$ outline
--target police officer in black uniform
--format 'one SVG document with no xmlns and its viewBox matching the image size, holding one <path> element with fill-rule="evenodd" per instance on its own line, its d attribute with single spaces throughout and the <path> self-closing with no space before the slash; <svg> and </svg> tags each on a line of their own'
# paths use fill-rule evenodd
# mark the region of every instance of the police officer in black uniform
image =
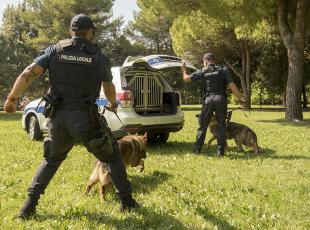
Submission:
<svg viewBox="0 0 310 230">
<path fill-rule="evenodd" d="M 203 107 L 202 105 L 201 114 L 199 118 L 199 127 L 197 131 L 196 141 L 194 149 L 194 153 L 200 153 L 200 152 L 205 140 L 207 128 L 211 118 L 215 111 L 215 116 L 218 123 L 218 126 L 216 134 L 218 144 L 217 147 L 217 152 L 218 156 L 223 156 L 225 151 L 226 135 L 226 127 L 227 105 L 227 95 L 226 93 L 227 85 L 237 97 L 241 103 L 244 103 L 244 100 L 240 92 L 230 76 L 228 70 L 217 65 L 215 65 L 215 59 L 213 53 L 206 53 L 203 58 L 203 68 L 190 75 L 186 74 L 186 64 L 184 61 L 182 65 L 183 77 L 184 82 L 199 82 L 204 88 Z"/>
<path fill-rule="evenodd" d="M 27 67 L 17 79 L 12 90 L 7 99 L 4 107 L 6 112 L 15 112 L 17 99 L 26 89 L 34 79 L 41 75 L 48 69 L 49 73 L 50 89 L 48 94 L 44 97 L 45 103 L 44 113 L 48 120 L 49 135 L 44 139 L 44 158 L 36 173 L 32 183 L 28 189 L 28 196 L 17 217 L 25 219 L 34 214 L 40 197 L 62 162 L 67 156 L 75 143 L 81 143 L 102 162 L 106 163 L 118 195 L 121 201 L 120 211 L 129 210 L 138 207 L 138 203 L 132 198 L 132 191 L 131 184 L 128 180 L 125 167 L 121 159 L 117 143 L 107 125 L 100 117 L 95 103 L 102 85 L 105 94 L 110 103 L 110 106 L 115 112 L 117 108 L 115 88 L 112 82 L 112 77 L 109 60 L 99 49 L 95 43 L 95 27 L 91 19 L 86 14 L 78 14 L 72 18 L 70 31 L 73 38 L 60 41 L 55 45 L 49 47 Z"/>
</svg>

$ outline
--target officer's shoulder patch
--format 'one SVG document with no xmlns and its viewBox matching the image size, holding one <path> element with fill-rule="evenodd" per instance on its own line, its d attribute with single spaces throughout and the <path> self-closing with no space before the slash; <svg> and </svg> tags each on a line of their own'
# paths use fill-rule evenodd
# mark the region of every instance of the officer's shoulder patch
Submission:
<svg viewBox="0 0 310 230">
<path fill-rule="evenodd" d="M 67 48 L 72 46 L 72 42 L 71 39 L 64 39 L 66 40 L 61 40 L 57 43 L 56 48 L 58 53 L 59 52 L 65 50 Z"/>
<path fill-rule="evenodd" d="M 58 43 L 63 47 L 71 46 L 72 44 L 72 43 L 71 39 L 63 39 L 65 40 L 60 40 Z"/>
</svg>

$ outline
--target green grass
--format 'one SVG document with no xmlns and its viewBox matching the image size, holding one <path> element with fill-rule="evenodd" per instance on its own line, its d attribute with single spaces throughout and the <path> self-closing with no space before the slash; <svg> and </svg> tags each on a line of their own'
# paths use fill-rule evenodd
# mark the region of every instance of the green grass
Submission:
<svg viewBox="0 0 310 230">
<path fill-rule="evenodd" d="M 118 199 L 113 192 L 109 193 L 105 204 L 100 203 L 97 189 L 93 190 L 90 196 L 82 195 L 95 160 L 82 146 L 75 146 L 56 174 L 40 201 L 38 208 L 38 217 L 28 221 L 13 220 L 13 216 L 17 213 L 26 195 L 26 190 L 42 157 L 42 142 L 30 142 L 21 127 L 21 114 L 9 115 L 0 112 L 0 229 L 310 229 L 310 112 L 304 112 L 305 121 L 298 123 L 287 122 L 283 118 L 285 113 L 266 110 L 254 110 L 247 119 L 241 111 L 234 111 L 232 120 L 248 125 L 257 133 L 259 144 L 264 151 L 262 155 L 253 154 L 249 148 L 245 153 L 239 153 L 233 141 L 228 142 L 230 149 L 224 158 L 215 158 L 215 142 L 208 152 L 204 149 L 202 155 L 195 155 L 191 153 L 196 132 L 197 122 L 194 115 L 200 111 L 198 106 L 184 106 L 186 123 L 180 132 L 171 134 L 168 144 L 150 146 L 145 164 L 145 171 L 140 173 L 128 168 L 128 173 L 134 189 L 134 195 L 144 206 L 134 212 L 122 214 L 118 212 Z"/>
</svg>

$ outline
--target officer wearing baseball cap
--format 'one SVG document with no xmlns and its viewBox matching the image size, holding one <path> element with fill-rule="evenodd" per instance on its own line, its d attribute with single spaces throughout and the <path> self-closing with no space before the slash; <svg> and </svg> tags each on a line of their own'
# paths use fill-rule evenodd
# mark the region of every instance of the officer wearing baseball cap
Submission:
<svg viewBox="0 0 310 230">
<path fill-rule="evenodd" d="M 71 21 L 71 30 L 73 31 L 77 31 L 85 29 L 91 29 L 89 28 L 95 29 L 95 26 L 93 22 L 90 17 L 84 14 L 78 14 L 73 17 Z"/>
<path fill-rule="evenodd" d="M 244 100 L 242 95 L 233 81 L 227 69 L 222 67 L 215 64 L 215 58 L 213 53 L 206 53 L 203 57 L 203 68 L 190 75 L 186 74 L 186 64 L 184 61 L 182 65 L 183 77 L 184 82 L 197 82 L 202 85 L 203 85 L 204 89 L 203 103 L 199 120 L 199 127 L 197 131 L 196 141 L 194 149 L 194 153 L 200 153 L 205 140 L 207 128 L 212 116 L 215 112 L 215 117 L 218 123 L 217 138 L 218 143 L 217 148 L 217 152 L 218 156 L 223 156 L 225 151 L 226 137 L 226 127 L 227 105 L 227 95 L 226 90 L 228 86 L 241 102 L 244 103 Z"/>
<path fill-rule="evenodd" d="M 108 170 L 121 202 L 120 210 L 123 211 L 138 207 L 138 203 L 133 199 L 131 184 L 127 178 L 126 169 L 121 158 L 117 142 L 103 118 L 99 116 L 96 100 L 99 96 L 102 85 L 105 94 L 110 103 L 109 105 L 116 113 L 117 109 L 115 87 L 112 81 L 111 67 L 109 59 L 103 54 L 95 43 L 95 27 L 93 21 L 86 14 L 78 14 L 71 19 L 71 39 L 61 40 L 56 44 L 49 47 L 28 66 L 17 79 L 12 90 L 5 103 L 4 108 L 6 112 L 16 112 L 16 100 L 36 78 L 42 75 L 45 71 L 49 70 L 50 89 L 47 95 L 43 97 L 45 104 L 44 114 L 48 119 L 49 134 L 44 141 L 44 157 L 28 190 L 28 196 L 17 217 L 24 219 L 31 217 L 35 212 L 38 201 L 61 164 L 66 158 L 75 143 L 81 143 L 102 162 L 107 163 Z"/>
</svg>

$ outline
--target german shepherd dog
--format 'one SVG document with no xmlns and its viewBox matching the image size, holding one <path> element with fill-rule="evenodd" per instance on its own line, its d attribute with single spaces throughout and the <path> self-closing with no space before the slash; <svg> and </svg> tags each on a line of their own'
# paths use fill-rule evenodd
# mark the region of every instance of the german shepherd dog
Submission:
<svg viewBox="0 0 310 230">
<path fill-rule="evenodd" d="M 258 145 L 257 136 L 255 132 L 247 126 L 245 125 L 234 122 L 230 122 L 229 119 L 230 121 L 231 114 L 229 114 L 229 118 L 227 123 L 226 124 L 226 131 L 227 139 L 234 139 L 235 142 L 239 150 L 240 151 L 244 151 L 243 149 L 243 145 L 245 146 L 252 147 L 254 152 L 258 153 L 261 151 Z M 210 122 L 208 126 L 213 136 L 210 139 L 207 144 L 207 149 L 216 138 L 216 134 L 217 126 L 218 123 L 216 119 L 215 120 L 215 115 L 213 115 Z M 226 141 L 226 149 L 228 149 L 228 146 Z"/>
<path fill-rule="evenodd" d="M 130 166 L 135 167 L 141 172 L 144 170 L 144 159 L 146 158 L 147 138 L 147 132 L 143 135 L 128 135 L 123 137 L 117 141 L 123 161 L 126 167 Z M 99 191 L 100 197 L 101 202 L 104 202 L 105 198 L 106 190 L 112 187 L 112 183 L 110 175 L 107 166 L 107 164 L 99 161 L 97 161 L 90 177 L 84 194 L 87 195 L 93 187 L 95 185 L 99 182 L 100 183 L 100 187 Z"/>
</svg>

